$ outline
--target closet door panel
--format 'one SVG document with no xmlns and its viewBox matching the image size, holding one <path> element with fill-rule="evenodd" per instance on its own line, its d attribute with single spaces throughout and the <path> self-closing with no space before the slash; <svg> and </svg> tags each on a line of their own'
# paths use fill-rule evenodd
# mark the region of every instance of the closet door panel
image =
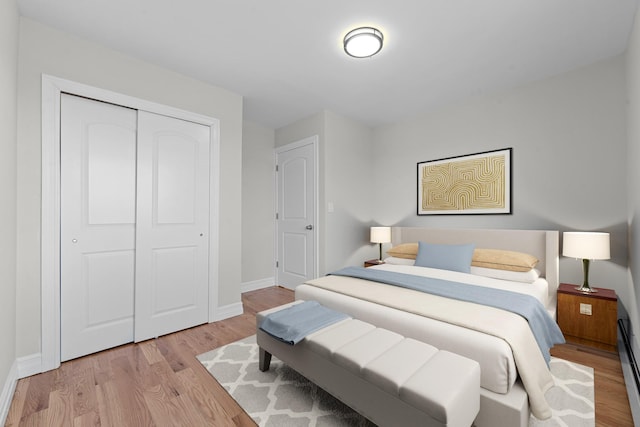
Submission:
<svg viewBox="0 0 640 427">
<path fill-rule="evenodd" d="M 139 112 L 138 125 L 138 156 L 136 254 L 135 340 L 140 341 L 207 322 L 208 309 L 209 183 L 209 152 L 210 136 L 208 127 L 190 122 L 146 112 Z"/>
<path fill-rule="evenodd" d="M 137 112 L 130 109 L 70 95 L 63 94 L 61 100 L 61 302 L 61 360 L 67 360 L 133 341 L 135 216 L 136 166 L 136 140 Z"/>
<path fill-rule="evenodd" d="M 153 282 L 156 296 L 155 307 L 155 314 L 161 314 L 179 310 L 187 310 L 197 305 L 198 292 L 197 281 L 197 267 L 196 262 L 198 247 L 193 246 L 189 247 L 176 247 L 153 250 L 152 268 L 154 272 Z M 180 286 L 175 285 L 180 282 Z"/>
<path fill-rule="evenodd" d="M 196 162 L 199 148 L 197 140 L 181 139 L 174 135 L 158 135 L 158 140 L 155 148 L 157 181 L 154 186 L 156 206 L 154 206 L 155 221 L 156 225 L 194 225 L 196 220 L 197 199 L 195 193 L 198 188 L 197 181 L 198 166 Z"/>
<path fill-rule="evenodd" d="M 135 184 L 136 176 L 136 153 L 135 134 L 132 139 L 131 129 L 120 128 L 109 124 L 96 124 L 88 127 L 87 131 L 86 170 L 86 183 L 87 217 L 88 223 L 92 225 L 105 224 L 135 224 L 136 190 Z M 127 115 L 136 114 L 131 110 L 125 109 Z M 109 105 L 113 108 L 124 108 Z"/>
</svg>

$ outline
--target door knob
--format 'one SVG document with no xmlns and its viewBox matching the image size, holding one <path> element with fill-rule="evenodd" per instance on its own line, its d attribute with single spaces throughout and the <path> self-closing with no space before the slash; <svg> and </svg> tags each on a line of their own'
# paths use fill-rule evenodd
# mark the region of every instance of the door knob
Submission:
<svg viewBox="0 0 640 427">
<path fill-rule="evenodd" d="M 305 228 L 308 230 L 312 230 L 313 228 L 313 226 L 311 225 L 307 225 Z"/>
</svg>

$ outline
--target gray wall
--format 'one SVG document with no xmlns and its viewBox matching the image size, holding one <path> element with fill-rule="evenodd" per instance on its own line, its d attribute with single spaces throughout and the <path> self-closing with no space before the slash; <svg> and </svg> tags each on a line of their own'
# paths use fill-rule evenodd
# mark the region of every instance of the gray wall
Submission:
<svg viewBox="0 0 640 427">
<path fill-rule="evenodd" d="M 16 0 L 0 1 L 0 94 L 0 164 L 0 331 L 0 424 L 2 424 L 2 391 L 7 381 L 16 358 L 16 249 L 16 162 L 17 120 L 16 116 L 19 20 Z"/>
<path fill-rule="evenodd" d="M 368 226 L 372 224 L 371 185 L 374 171 L 372 170 L 371 131 L 368 127 L 358 122 L 329 111 L 324 111 L 313 116 L 276 130 L 276 146 L 282 146 L 317 134 L 319 138 L 319 239 L 319 276 L 347 265 L 361 265 L 364 260 L 376 257 L 376 248 L 369 243 Z M 329 212 L 329 204 L 333 204 L 333 212 Z"/>
<path fill-rule="evenodd" d="M 17 162 L 18 166 L 17 187 L 18 196 L 17 293 L 17 356 L 36 354 L 40 351 L 40 208 L 41 186 L 41 74 L 47 74 L 220 119 L 220 190 L 219 194 L 220 216 L 220 249 L 218 279 L 219 283 L 218 302 L 221 307 L 240 302 L 241 266 L 241 255 L 242 99 L 239 95 L 195 80 L 119 53 L 84 39 L 80 39 L 22 17 L 20 28 L 18 96 L 18 139 Z"/>
<path fill-rule="evenodd" d="M 376 172 L 372 167 L 371 130 L 367 127 L 343 116 L 328 112 L 325 115 L 325 158 L 324 179 L 326 205 L 325 210 L 326 222 L 325 237 L 326 241 L 325 256 L 326 262 L 324 272 L 330 272 L 348 265 L 361 265 L 364 260 L 378 257 L 374 248 L 369 241 L 369 229 L 373 216 L 372 193 L 376 190 L 371 186 Z M 330 202 L 333 206 L 334 212 L 328 212 L 327 207 Z"/>
<path fill-rule="evenodd" d="M 474 98 L 435 112 L 424 114 L 404 122 L 376 129 L 374 133 L 375 219 L 384 224 L 411 226 L 535 229 L 606 231 L 611 233 L 612 260 L 591 263 L 590 281 L 593 285 L 615 289 L 626 305 L 635 305 L 635 297 L 630 294 L 627 284 L 627 255 L 626 94 L 624 57 L 617 57 L 597 64 L 500 93 Z M 502 148 L 513 147 L 513 215 L 455 216 L 416 216 L 416 162 Z M 560 270 L 561 281 L 580 283 L 582 279 L 581 262 L 561 257 Z"/>
<path fill-rule="evenodd" d="M 640 31 L 640 13 L 636 13 L 634 30 L 631 36 L 627 56 L 627 81 L 628 103 L 628 154 L 627 158 L 628 184 L 627 196 L 628 200 L 629 252 L 629 278 L 627 288 L 627 297 L 624 302 L 629 314 L 634 334 L 633 344 L 636 357 L 640 354 L 640 342 L 635 333 L 640 330 L 640 322 L 638 310 L 640 303 L 640 264 L 640 219 L 640 196 L 639 192 L 640 174 Z"/>
<path fill-rule="evenodd" d="M 248 285 L 255 281 L 262 282 L 267 281 L 273 285 L 274 265 L 274 232 L 275 224 L 274 215 L 275 211 L 274 200 L 274 155 L 275 131 L 257 124 L 245 121 L 243 125 L 242 166 L 242 283 Z"/>
</svg>

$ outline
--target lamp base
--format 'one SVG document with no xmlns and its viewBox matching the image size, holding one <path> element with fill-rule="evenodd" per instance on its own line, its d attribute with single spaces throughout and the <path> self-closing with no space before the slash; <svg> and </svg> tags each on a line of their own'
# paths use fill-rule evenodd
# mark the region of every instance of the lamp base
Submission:
<svg viewBox="0 0 640 427">
<path fill-rule="evenodd" d="M 589 266 L 590 260 L 588 259 L 583 259 L 583 266 L 584 280 L 582 286 L 576 288 L 576 291 L 577 290 L 584 293 L 593 293 L 597 292 L 597 290 L 590 287 L 589 284 Z"/>
</svg>

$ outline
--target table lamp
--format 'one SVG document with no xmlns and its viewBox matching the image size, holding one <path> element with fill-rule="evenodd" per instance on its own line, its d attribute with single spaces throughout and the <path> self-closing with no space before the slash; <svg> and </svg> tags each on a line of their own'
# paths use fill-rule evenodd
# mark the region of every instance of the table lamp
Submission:
<svg viewBox="0 0 640 427">
<path fill-rule="evenodd" d="M 379 261 L 382 262 L 382 244 L 391 242 L 391 227 L 371 227 L 370 232 L 370 242 L 379 244 Z"/>
<path fill-rule="evenodd" d="M 583 263 L 584 281 L 581 287 L 575 288 L 582 292 L 591 293 L 598 291 L 590 287 L 588 282 L 589 266 L 590 260 L 602 260 L 610 258 L 610 240 L 609 233 L 597 232 L 563 232 L 563 256 L 582 259 Z"/>
</svg>

